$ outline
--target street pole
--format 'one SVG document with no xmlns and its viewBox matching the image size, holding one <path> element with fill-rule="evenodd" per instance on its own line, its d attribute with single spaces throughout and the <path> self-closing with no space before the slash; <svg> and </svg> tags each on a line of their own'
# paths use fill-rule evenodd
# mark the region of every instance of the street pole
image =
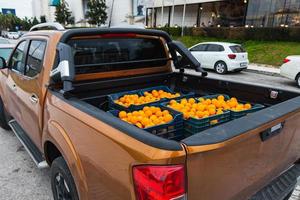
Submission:
<svg viewBox="0 0 300 200">
<path fill-rule="evenodd" d="M 187 0 L 185 0 L 184 6 L 183 9 L 182 25 L 181 36 L 184 36 L 184 25 L 185 21 L 186 7 Z"/>
<path fill-rule="evenodd" d="M 112 0 L 111 9 L 110 14 L 108 27 L 112 26 L 111 25 L 112 17 L 114 4 L 114 0 Z"/>
<path fill-rule="evenodd" d="M 164 0 L 162 0 L 161 14 L 161 25 L 163 28 L 163 21 L 164 17 L 163 19 L 164 9 Z"/>
<path fill-rule="evenodd" d="M 175 5 L 175 0 L 173 0 L 172 11 L 171 21 L 170 26 L 171 28 L 174 24 L 174 19 Z"/>
</svg>

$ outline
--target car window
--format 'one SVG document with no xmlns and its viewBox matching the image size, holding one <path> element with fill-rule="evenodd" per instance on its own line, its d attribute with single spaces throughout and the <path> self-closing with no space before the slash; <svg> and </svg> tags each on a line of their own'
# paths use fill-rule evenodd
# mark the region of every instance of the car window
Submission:
<svg viewBox="0 0 300 200">
<path fill-rule="evenodd" d="M 235 46 L 230 46 L 231 51 L 234 53 L 243 53 L 247 51 L 241 46 L 239 45 L 233 45 Z"/>
<path fill-rule="evenodd" d="M 221 52 L 225 50 L 223 46 L 222 45 L 210 44 L 209 44 L 206 51 L 215 52 Z"/>
<path fill-rule="evenodd" d="M 5 39 L 1 38 L 0 39 L 0 44 L 9 44 L 9 41 Z"/>
<path fill-rule="evenodd" d="M 13 53 L 12 58 L 10 62 L 10 66 L 11 66 L 13 70 L 20 72 L 22 74 L 24 73 L 25 63 L 25 53 L 26 41 L 22 41 L 17 47 L 15 51 Z"/>
<path fill-rule="evenodd" d="M 198 45 L 194 47 L 191 49 L 189 50 L 192 51 L 205 51 L 207 47 L 207 44 L 200 44 L 202 45 Z"/>
<path fill-rule="evenodd" d="M 0 48 L 0 57 L 2 57 L 7 61 L 8 60 L 11 53 L 13 49 L 14 48 Z"/>
<path fill-rule="evenodd" d="M 112 71 L 133 69 L 163 66 L 167 63 L 167 57 L 163 43 L 159 39 L 145 38 L 103 38 L 99 39 L 74 39 L 69 41 L 69 45 L 73 48 L 76 74 L 92 73 Z"/>
<path fill-rule="evenodd" d="M 31 77 L 33 77 L 40 73 L 41 70 L 43 65 L 43 60 L 46 47 L 46 41 L 34 40 L 33 39 L 30 43 L 27 61 L 26 64 L 26 68 L 25 75 Z"/>
</svg>

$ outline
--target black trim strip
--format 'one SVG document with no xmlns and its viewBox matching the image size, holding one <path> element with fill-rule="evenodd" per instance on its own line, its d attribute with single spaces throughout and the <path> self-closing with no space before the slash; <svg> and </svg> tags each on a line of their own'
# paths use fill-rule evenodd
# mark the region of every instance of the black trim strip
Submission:
<svg viewBox="0 0 300 200">
<path fill-rule="evenodd" d="M 75 29 L 67 30 L 62 36 L 60 40 L 60 42 L 65 43 L 73 37 L 78 36 L 88 36 L 100 34 L 112 34 L 110 33 L 124 34 L 128 33 L 139 34 L 144 35 L 161 37 L 165 39 L 167 43 L 171 42 L 172 40 L 171 38 L 166 32 L 158 30 L 137 29 L 131 28 L 82 28 L 80 29 Z"/>
<path fill-rule="evenodd" d="M 73 106 L 81 111 L 86 113 L 102 121 L 103 122 L 108 124 L 115 128 L 136 139 L 141 142 L 156 148 L 172 151 L 182 151 L 183 149 L 180 143 L 153 135 L 145 131 L 134 126 L 130 126 L 125 122 L 124 122 L 101 110 L 96 107 L 89 104 L 76 98 L 65 99 L 60 93 L 54 91 L 50 91 L 51 93 L 65 102 Z"/>
</svg>

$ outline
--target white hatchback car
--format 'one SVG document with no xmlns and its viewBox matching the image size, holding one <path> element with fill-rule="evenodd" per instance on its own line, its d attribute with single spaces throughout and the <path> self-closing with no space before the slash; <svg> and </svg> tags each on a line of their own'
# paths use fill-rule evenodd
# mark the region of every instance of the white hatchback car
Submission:
<svg viewBox="0 0 300 200">
<path fill-rule="evenodd" d="M 295 55 L 293 56 L 288 56 L 288 57 L 284 59 L 284 63 L 281 67 L 280 70 L 280 74 L 283 76 L 292 80 L 295 80 L 298 86 L 300 87 L 300 56 Z"/>
<path fill-rule="evenodd" d="M 247 68 L 249 63 L 248 54 L 240 44 L 229 43 L 221 42 L 208 42 L 204 43 L 200 43 L 191 47 L 189 49 L 194 56 L 201 64 L 202 68 L 210 69 L 214 69 L 217 73 L 221 74 L 225 74 L 229 71 L 241 71 Z"/>
</svg>

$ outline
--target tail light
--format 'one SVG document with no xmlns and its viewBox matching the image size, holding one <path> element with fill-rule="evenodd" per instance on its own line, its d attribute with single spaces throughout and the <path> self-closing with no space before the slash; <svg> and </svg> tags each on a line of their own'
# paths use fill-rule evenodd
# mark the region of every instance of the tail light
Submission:
<svg viewBox="0 0 300 200">
<path fill-rule="evenodd" d="M 236 54 L 228 54 L 228 57 L 231 59 L 235 59 L 236 58 Z"/>
<path fill-rule="evenodd" d="M 145 165 L 143 166 L 137 166 L 133 167 L 133 176 L 135 188 L 136 196 L 137 200 L 186 200 L 186 190 L 185 169 L 183 165 L 158 166 Z"/>
<path fill-rule="evenodd" d="M 283 63 L 287 63 L 291 61 L 290 60 L 286 58 L 283 60 Z"/>
</svg>

